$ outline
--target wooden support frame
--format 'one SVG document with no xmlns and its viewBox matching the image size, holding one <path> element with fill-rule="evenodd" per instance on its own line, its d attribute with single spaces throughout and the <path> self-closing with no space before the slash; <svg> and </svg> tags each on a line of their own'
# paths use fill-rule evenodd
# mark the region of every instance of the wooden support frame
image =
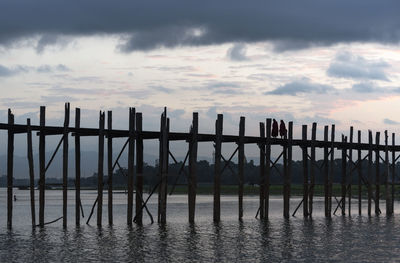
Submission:
<svg viewBox="0 0 400 263">
<path fill-rule="evenodd" d="M 128 191 L 127 200 L 127 223 L 129 226 L 132 225 L 133 221 L 133 203 L 134 181 L 134 160 L 135 138 L 135 108 L 130 108 L 129 111 L 129 132 L 128 155 L 128 168 L 127 187 Z"/>
<path fill-rule="evenodd" d="M 265 199 L 265 142 L 263 142 L 258 145 L 260 147 L 259 160 L 260 165 L 259 166 L 260 181 L 259 186 L 259 203 L 260 215 L 260 219 L 263 220 L 265 216 L 265 203 L 264 205 Z M 260 134 L 260 138 L 265 138 L 265 124 L 262 122 L 259 123 Z"/>
<path fill-rule="evenodd" d="M 361 153 L 361 149 L 358 149 L 357 151 L 358 167 L 357 165 L 358 183 L 358 214 L 361 215 L 362 213 L 362 186 L 361 182 L 362 174 L 362 166 Z M 361 132 L 362 131 L 358 130 L 358 134 L 357 139 L 358 139 L 358 143 L 361 143 Z"/>
<path fill-rule="evenodd" d="M 266 120 L 266 134 L 265 155 L 265 160 L 266 158 L 265 165 L 265 203 L 264 201 L 265 207 L 264 211 L 265 213 L 265 218 L 268 219 L 269 217 L 269 205 L 270 185 L 270 177 L 271 169 L 270 165 L 271 161 L 271 127 L 272 121 L 269 117 Z"/>
<path fill-rule="evenodd" d="M 380 154 L 378 146 L 379 146 L 380 140 L 380 132 L 376 132 L 376 137 L 375 141 L 377 148 L 376 146 L 375 155 L 375 167 L 376 171 L 375 180 L 375 214 L 378 215 L 380 214 L 379 200 L 380 200 L 380 175 Z"/>
<path fill-rule="evenodd" d="M 76 226 L 80 226 L 80 215 L 81 209 L 80 211 L 81 205 L 80 192 L 80 188 L 81 166 L 81 161 L 80 140 L 80 136 L 79 134 L 75 134 L 75 222 Z M 80 127 L 80 108 L 76 108 L 75 111 L 75 128 L 79 129 Z"/>
<path fill-rule="evenodd" d="M 371 203 L 372 197 L 372 156 L 372 131 L 369 130 L 368 133 L 369 146 L 368 155 L 368 216 L 371 216 L 371 209 L 372 201 Z"/>
<path fill-rule="evenodd" d="M 35 203 L 35 199 L 34 170 L 33 152 L 32 141 L 31 121 L 28 117 L 27 122 L 27 155 L 29 170 L 30 186 L 31 216 L 32 223 L 32 227 L 36 227 L 36 220 Z"/>
<path fill-rule="evenodd" d="M 198 131 L 198 113 L 193 113 L 193 117 L 191 129 L 192 138 L 189 142 L 189 169 L 188 192 L 188 201 L 189 223 L 194 223 L 195 219 L 196 191 L 197 193 L 197 173 L 196 169 L 197 159 L 197 155 L 198 143 L 197 139 Z"/>
<path fill-rule="evenodd" d="M 68 203 L 67 205 L 68 195 L 68 142 L 69 132 L 70 110 L 70 104 L 66 102 L 65 107 L 64 129 L 63 134 L 63 227 L 66 228 L 67 226 L 67 209 Z"/>
<path fill-rule="evenodd" d="M 12 229 L 13 204 L 13 169 L 14 163 L 13 159 L 14 153 L 14 133 L 13 129 L 9 129 L 8 132 L 8 136 L 7 157 L 7 225 L 8 229 Z M 11 111 L 11 109 L 8 109 L 8 124 L 13 126 L 14 122 L 14 116 Z"/>
<path fill-rule="evenodd" d="M 100 112 L 99 117 L 99 126 L 98 147 L 98 187 L 97 218 L 97 226 L 101 227 L 102 223 L 102 219 L 103 197 L 103 188 L 104 166 L 104 134 L 105 118 L 105 114 L 104 112 Z"/>
<path fill-rule="evenodd" d="M 222 173 L 221 164 L 221 158 L 223 127 L 223 115 L 218 113 L 217 118 L 215 125 L 215 143 L 214 166 L 214 175 L 213 210 L 213 221 L 217 223 L 220 222 L 221 210 L 220 204 L 221 192 L 221 177 Z"/>
<path fill-rule="evenodd" d="M 316 158 L 316 154 L 315 143 L 316 139 L 317 123 L 314 122 L 312 125 L 311 144 L 311 153 L 310 160 L 311 158 L 310 167 L 310 179 L 309 198 L 309 204 L 308 206 L 309 210 L 308 215 L 312 217 L 313 209 L 313 200 L 315 184 L 315 176 Z"/>
<path fill-rule="evenodd" d="M 309 174 L 308 167 L 308 151 L 307 147 L 303 146 L 302 149 L 302 154 L 303 174 L 303 215 L 304 217 L 308 217 L 309 213 L 308 203 L 309 191 L 309 183 L 308 172 Z M 305 143 L 307 140 L 307 125 L 302 125 L 302 138 Z"/>
<path fill-rule="evenodd" d="M 143 140 L 141 136 L 142 128 L 142 113 L 136 113 L 136 129 L 137 133 L 136 142 L 136 197 L 135 201 L 136 205 L 136 211 L 135 222 L 140 225 L 142 224 L 143 213 L 142 213 L 141 209 L 143 197 L 143 180 L 144 182 L 143 173 Z"/>
<path fill-rule="evenodd" d="M 108 185 L 108 221 L 109 225 L 113 225 L 113 169 L 113 139 L 112 135 L 108 134 L 107 137 L 107 173 L 108 181 L 107 179 Z M 112 130 L 112 111 L 108 111 L 107 114 L 107 125 L 108 131 Z"/>
<path fill-rule="evenodd" d="M 46 107 L 42 106 L 40 108 L 40 124 L 39 145 L 39 168 L 40 172 L 39 185 L 39 225 L 40 227 L 44 227 L 44 221 L 45 199 L 45 172 L 46 174 L 45 165 L 45 111 Z"/>
<path fill-rule="evenodd" d="M 244 181 L 244 166 L 245 156 L 244 147 L 245 125 L 245 117 L 240 117 L 239 130 L 238 152 L 238 176 L 239 180 L 238 193 L 238 205 L 239 203 L 238 210 L 239 208 L 238 214 L 239 220 L 242 220 L 243 216 L 243 203 Z"/>
</svg>

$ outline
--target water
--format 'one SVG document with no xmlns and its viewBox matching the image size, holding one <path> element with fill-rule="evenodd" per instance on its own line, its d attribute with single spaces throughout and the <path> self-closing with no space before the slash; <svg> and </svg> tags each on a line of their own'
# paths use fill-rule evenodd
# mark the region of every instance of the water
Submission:
<svg viewBox="0 0 400 263">
<path fill-rule="evenodd" d="M 325 261 L 334 262 L 355 262 L 400 261 L 400 223 L 397 216 L 390 218 L 383 216 L 368 218 L 364 210 L 364 216 L 356 216 L 356 209 L 351 217 L 334 216 L 330 221 L 323 217 L 323 199 L 316 198 L 315 206 L 316 210 L 313 219 L 303 219 L 300 208 L 297 216 L 285 221 L 282 216 L 282 197 L 271 198 L 271 210 L 269 222 L 264 223 L 254 218 L 258 207 L 258 197 L 252 196 L 244 198 L 245 215 L 242 222 L 237 221 L 237 196 L 226 196 L 222 198 L 221 211 L 222 223 L 217 225 L 212 223 L 212 196 L 198 196 L 196 211 L 196 224 L 190 226 L 187 222 L 187 196 L 169 195 L 168 204 L 167 224 L 164 228 L 156 224 L 150 224 L 148 217 L 144 215 L 144 225 L 140 227 L 135 225 L 131 228 L 126 226 L 126 194 L 115 194 L 114 227 L 107 226 L 107 211 L 105 202 L 103 216 L 103 228 L 97 228 L 95 213 L 89 225 L 84 224 L 96 197 L 96 191 L 82 191 L 82 200 L 85 214 L 80 229 L 74 226 L 74 191 L 69 191 L 68 228 L 63 230 L 60 221 L 40 229 L 33 230 L 30 226 L 30 215 L 29 192 L 15 190 L 17 200 L 14 204 L 14 215 L 13 228 L 10 232 L 6 228 L 6 189 L 0 189 L 0 262 L 143 262 L 261 262 L 292 261 L 317 262 Z M 62 191 L 46 191 L 46 222 L 62 216 Z M 156 216 L 157 196 L 150 198 L 149 209 Z M 301 198 L 292 198 L 291 211 L 298 203 Z M 396 202 L 395 211 L 400 212 L 400 204 Z M 381 210 L 385 207 L 381 202 Z"/>
</svg>

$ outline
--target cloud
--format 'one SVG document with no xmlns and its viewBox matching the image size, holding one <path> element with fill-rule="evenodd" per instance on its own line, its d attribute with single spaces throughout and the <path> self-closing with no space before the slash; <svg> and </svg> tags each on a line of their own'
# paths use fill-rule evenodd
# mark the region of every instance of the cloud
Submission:
<svg viewBox="0 0 400 263">
<path fill-rule="evenodd" d="M 385 68 L 389 67 L 389 64 L 381 60 L 377 61 L 367 60 L 363 57 L 354 55 L 349 52 L 341 52 L 336 55 L 336 57 L 331 63 L 327 71 L 328 76 L 341 78 L 352 79 L 374 80 L 378 80 L 389 81 L 384 70 Z"/>
<path fill-rule="evenodd" d="M 374 86 L 372 83 L 368 82 L 364 82 L 362 83 L 358 83 L 353 85 L 352 87 L 352 91 L 358 92 L 361 93 L 369 93 L 378 92 L 380 89 Z"/>
<path fill-rule="evenodd" d="M 161 86 L 150 86 L 150 88 L 156 91 L 162 92 L 165 93 L 172 93 L 175 91 L 172 89 Z"/>
<path fill-rule="evenodd" d="M 6 66 L 0 65 L 0 77 L 10 77 L 21 73 L 25 73 L 34 71 L 38 73 L 46 73 L 59 72 L 63 72 L 70 71 L 70 69 L 66 66 L 62 64 L 59 64 L 55 66 L 47 65 L 42 65 L 37 67 L 33 67 L 22 65 L 18 65 L 11 68 Z"/>
<path fill-rule="evenodd" d="M 246 54 L 247 49 L 245 44 L 243 43 L 235 43 L 227 52 L 227 56 L 230 60 L 235 61 L 244 61 L 249 60 Z"/>
<path fill-rule="evenodd" d="M 387 118 L 386 117 L 383 121 L 384 124 L 391 125 L 399 125 L 400 123 L 400 122 L 395 121 Z"/>
<path fill-rule="evenodd" d="M 7 66 L 0 65 L 0 77 L 10 77 L 14 75 L 16 75 L 20 73 L 24 73 L 29 71 L 29 69 L 25 66 L 17 66 L 13 68 L 5 67 Z"/>
<path fill-rule="evenodd" d="M 225 94 L 230 95 L 245 94 L 243 86 L 239 83 L 233 82 L 225 82 L 211 81 L 213 82 L 209 82 L 202 88 L 205 89 L 210 90 L 215 94 Z"/>
<path fill-rule="evenodd" d="M 123 36 L 118 46 L 121 51 L 148 50 L 163 47 L 195 46 L 237 42 L 249 42 L 270 41 L 275 45 L 275 51 L 293 50 L 318 45 L 327 45 L 346 42 L 361 42 L 398 43 L 400 39 L 398 10 L 400 9 L 400 2 L 396 0 L 366 0 L 350 1 L 342 0 L 330 1 L 308 0 L 301 1 L 291 0 L 274 1 L 256 0 L 249 3 L 240 0 L 202 1 L 184 1 L 180 0 L 160 1 L 126 1 L 90 0 L 81 2 L 78 9 L 72 1 L 31 0 L 1 0 L 0 5 L 0 44 L 5 46 L 22 39 L 33 38 L 38 40 L 34 46 L 38 52 L 43 52 L 47 46 L 61 43 L 59 37 L 101 35 L 107 34 Z"/>
<path fill-rule="evenodd" d="M 336 91 L 334 90 L 336 89 L 329 85 L 327 85 L 309 82 L 311 81 L 307 79 L 300 79 L 302 80 L 297 80 L 278 87 L 271 91 L 266 92 L 263 94 L 268 95 L 286 95 L 295 96 L 301 94 L 311 93 L 320 94 L 325 94 L 332 91 Z"/>
</svg>

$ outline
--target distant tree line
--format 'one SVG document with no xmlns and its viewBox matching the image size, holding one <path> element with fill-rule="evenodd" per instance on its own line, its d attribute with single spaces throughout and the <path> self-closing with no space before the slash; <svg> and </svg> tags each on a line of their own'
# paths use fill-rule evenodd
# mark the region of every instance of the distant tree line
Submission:
<svg viewBox="0 0 400 263">
<path fill-rule="evenodd" d="M 214 178 L 214 164 L 210 164 L 207 160 L 197 161 L 197 180 L 198 184 L 213 184 Z M 260 177 L 259 166 L 254 164 L 253 160 L 244 164 L 244 183 L 250 185 L 258 185 L 260 182 Z M 238 172 L 238 164 L 230 162 L 223 172 L 221 179 L 222 185 L 238 185 L 238 180 L 237 174 Z M 187 184 L 187 178 L 183 171 L 177 180 L 178 173 L 182 165 L 182 161 L 176 164 L 170 164 L 168 170 L 168 184 L 171 185 L 177 182 L 177 184 Z M 143 172 L 144 180 L 144 184 L 148 186 L 152 186 L 156 184 L 159 179 L 157 175 L 159 171 L 158 165 L 152 166 L 145 163 Z M 303 161 L 293 161 L 292 166 L 292 176 L 291 180 L 292 184 L 303 184 Z M 126 168 L 120 168 L 115 171 L 113 175 L 113 186 L 121 188 L 127 186 L 127 174 L 128 172 Z M 283 164 L 276 164 L 276 168 L 272 168 L 270 180 L 271 184 L 283 184 Z M 341 159 L 335 159 L 333 169 L 333 179 L 334 183 L 341 183 L 342 164 Z M 315 175 L 317 184 L 323 184 L 324 180 L 323 165 L 323 160 L 316 161 Z M 81 177 L 81 187 L 97 187 L 97 173 L 94 173 L 91 177 Z M 349 163 L 347 163 L 348 167 L 347 172 L 347 177 L 352 169 L 352 184 L 358 184 L 358 173 L 356 169 L 353 169 L 354 165 L 350 165 L 351 169 L 349 167 Z M 46 178 L 46 183 L 50 186 L 60 187 L 62 182 L 62 178 Z M 14 179 L 14 186 L 29 186 L 29 178 L 25 179 Z M 368 176 L 368 163 L 365 159 L 362 163 L 362 176 L 366 181 Z M 385 167 L 383 163 L 379 163 L 380 167 L 381 183 L 384 182 Z M 0 186 L 5 187 L 7 183 L 7 177 L 4 175 L 0 177 Z M 69 187 L 75 187 L 75 179 L 70 176 L 68 183 Z M 400 163 L 396 163 L 396 178 L 399 178 L 400 172 Z M 373 183 L 375 182 L 375 162 L 372 167 Z M 107 188 L 108 176 L 104 175 L 105 188 Z M 187 173 L 189 167 L 185 166 L 184 169 Z M 389 173 L 389 181 L 391 181 L 391 173 Z M 222 163 L 223 168 L 226 163 Z M 310 162 L 307 166 L 310 167 Z M 37 186 L 37 179 L 35 183 Z"/>
</svg>

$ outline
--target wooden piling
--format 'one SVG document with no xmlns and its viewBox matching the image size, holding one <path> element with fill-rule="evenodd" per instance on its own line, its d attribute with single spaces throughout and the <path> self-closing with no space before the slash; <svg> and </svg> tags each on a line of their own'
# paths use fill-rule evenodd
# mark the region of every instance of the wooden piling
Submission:
<svg viewBox="0 0 400 263">
<path fill-rule="evenodd" d="M 358 162 L 357 160 L 358 167 L 357 165 L 358 181 L 358 214 L 361 215 L 362 213 L 362 179 L 361 181 L 362 175 L 362 164 L 361 153 L 361 149 L 359 148 L 357 152 L 357 156 Z M 362 131 L 358 130 L 358 143 L 361 144 L 361 132 Z"/>
<path fill-rule="evenodd" d="M 8 130 L 8 137 L 7 158 L 7 225 L 8 229 L 12 229 L 12 225 L 13 203 L 13 165 L 14 143 L 14 132 L 13 128 L 10 127 Z M 14 115 L 11 113 L 11 109 L 8 109 L 8 124 L 10 125 L 14 125 Z"/>
<path fill-rule="evenodd" d="M 142 113 L 137 112 L 139 113 L 136 113 L 136 130 L 137 134 L 136 143 L 136 197 L 135 201 L 136 205 L 136 212 L 137 214 L 136 219 L 136 223 L 140 225 L 142 224 L 142 221 L 143 215 L 141 207 L 142 207 L 143 193 L 143 179 L 144 181 L 143 174 L 143 139 L 141 134 L 142 130 Z"/>
<path fill-rule="evenodd" d="M 342 164 L 341 183 L 341 211 L 342 215 L 345 215 L 346 193 L 346 170 L 347 162 L 346 153 L 346 149 L 344 146 L 341 150 L 342 154 Z M 342 136 L 342 143 L 345 144 L 347 143 L 347 139 L 343 134 Z"/>
<path fill-rule="evenodd" d="M 240 117 L 239 131 L 238 154 L 238 168 L 239 186 L 238 191 L 239 211 L 239 220 L 242 220 L 243 214 L 243 199 L 244 179 L 244 161 L 245 157 L 244 148 L 245 123 L 245 117 Z"/>
<path fill-rule="evenodd" d="M 388 142 L 388 132 L 386 129 L 384 133 L 385 137 L 385 174 L 384 178 L 385 188 L 386 209 L 386 213 L 387 215 L 391 215 L 391 202 L 390 198 L 388 181 L 390 168 L 389 167 L 389 161 Z"/>
<path fill-rule="evenodd" d="M 312 125 L 311 145 L 311 150 L 310 175 L 310 179 L 309 198 L 309 213 L 308 211 L 309 216 L 312 216 L 313 208 L 313 200 L 315 184 L 315 176 L 316 158 L 315 143 L 316 139 L 316 135 L 317 123 L 314 122 Z"/>
<path fill-rule="evenodd" d="M 36 223 L 35 202 L 35 196 L 34 175 L 34 168 L 33 157 L 32 136 L 31 121 L 28 117 L 27 122 L 27 155 L 29 171 L 30 185 L 30 195 L 31 209 L 31 213 L 32 227 L 36 227 Z"/>
<path fill-rule="evenodd" d="M 331 129 L 331 147 L 330 162 L 329 181 L 329 194 L 328 203 L 329 207 L 328 212 L 329 212 L 329 216 L 331 216 L 332 210 L 332 204 L 333 186 L 334 167 L 334 150 L 335 132 L 335 126 L 336 125 L 332 124 Z"/>
<path fill-rule="evenodd" d="M 391 212 L 393 215 L 394 211 L 394 207 L 395 193 L 395 189 L 396 171 L 396 165 L 395 161 L 396 159 L 395 155 L 396 153 L 394 149 L 392 151 L 392 165 L 391 170 L 392 168 L 391 175 Z M 395 144 L 395 133 L 392 133 L 392 145 L 394 148 Z"/>
<path fill-rule="evenodd" d="M 103 185 L 104 167 L 103 162 L 104 164 L 104 134 L 105 118 L 105 114 L 104 112 L 100 112 L 99 118 L 99 122 L 98 155 L 98 192 L 97 213 L 97 226 L 101 226 L 102 224 L 102 217 L 103 197 Z"/>
<path fill-rule="evenodd" d="M 377 147 L 375 152 L 376 162 L 375 166 L 376 170 L 376 174 L 375 183 L 376 186 L 375 191 L 375 214 L 378 215 L 380 214 L 379 202 L 380 198 L 380 156 L 380 152 L 378 148 L 379 146 L 380 136 L 380 132 L 376 132 L 376 147 Z"/>
<path fill-rule="evenodd" d="M 132 225 L 133 217 L 133 202 L 134 180 L 134 159 L 135 137 L 135 108 L 130 108 L 129 111 L 129 133 L 128 156 L 128 170 L 127 187 L 128 191 L 127 210 L 127 223 L 129 226 Z"/>
<path fill-rule="evenodd" d="M 330 217 L 329 208 L 329 171 L 328 154 L 329 156 L 328 147 L 328 132 L 329 126 L 325 126 L 324 129 L 324 144 L 325 142 L 324 151 L 324 191 L 325 215 L 326 217 Z"/>
<path fill-rule="evenodd" d="M 168 163 L 168 140 L 167 117 L 167 110 L 168 109 L 164 108 L 164 112 L 161 117 L 160 138 L 160 156 L 159 160 L 160 172 L 159 200 L 158 218 L 158 222 L 162 224 L 166 224 L 166 208 L 167 202 L 166 198 L 167 188 Z"/>
<path fill-rule="evenodd" d="M 368 191 L 368 216 L 371 216 L 371 209 L 372 191 L 372 131 L 369 130 L 368 133 L 369 142 L 368 159 L 368 187 L 367 185 Z"/>
<path fill-rule="evenodd" d="M 79 133 L 75 133 L 75 220 L 76 226 L 80 226 L 80 208 L 81 204 L 80 197 L 80 184 L 81 168 L 81 164 L 80 139 L 80 135 Z M 75 111 L 75 128 L 79 129 L 80 127 L 80 108 L 76 108 Z"/>
<path fill-rule="evenodd" d="M 107 164 L 108 172 L 107 170 L 108 178 L 108 221 L 109 225 L 113 225 L 113 138 L 111 134 L 112 128 L 112 111 L 108 111 L 107 114 L 107 123 L 108 133 L 109 131 L 107 138 Z"/>
<path fill-rule="evenodd" d="M 287 137 L 286 145 L 284 148 L 284 211 L 283 213 L 285 218 L 289 218 L 290 200 L 291 175 L 292 165 L 292 146 L 293 126 L 293 122 L 289 122 L 288 136 Z"/>
<path fill-rule="evenodd" d="M 268 219 L 269 215 L 269 203 L 270 185 L 270 181 L 271 163 L 270 165 L 271 159 L 271 124 L 272 120 L 268 117 L 266 120 L 266 135 L 265 156 L 265 201 L 264 203 L 265 207 L 264 211 L 265 215 L 265 219 Z"/>
<path fill-rule="evenodd" d="M 39 223 L 40 227 L 44 227 L 44 219 L 45 197 L 45 172 L 46 174 L 45 167 L 45 111 L 46 107 L 42 106 L 40 108 L 40 124 L 39 145 L 39 169 L 40 173 L 39 184 Z"/>
<path fill-rule="evenodd" d="M 348 149 L 349 153 L 348 158 L 348 166 L 350 169 L 349 168 L 348 181 L 348 214 L 350 217 L 351 213 L 351 206 L 352 192 L 353 172 L 354 170 L 352 166 L 351 166 L 353 163 L 353 157 L 352 159 L 353 153 L 353 136 L 354 130 L 352 125 L 350 128 L 350 131 Z"/>
<path fill-rule="evenodd" d="M 259 153 L 260 158 L 259 163 L 260 163 L 259 168 L 260 177 L 259 198 L 259 209 L 260 219 L 263 220 L 264 218 L 265 212 L 264 214 L 265 207 L 264 203 L 265 199 L 265 143 L 263 140 L 259 145 L 260 150 Z M 264 139 L 265 137 L 265 124 L 262 122 L 259 123 L 260 133 L 260 138 Z"/>
<path fill-rule="evenodd" d="M 189 210 L 188 208 L 189 216 L 189 223 L 194 223 L 195 217 L 196 194 L 197 182 L 197 176 L 196 169 L 197 157 L 198 141 L 197 137 L 198 133 L 198 112 L 193 113 L 193 117 L 191 129 L 191 138 L 189 142 L 189 171 L 188 194 L 188 198 Z"/>
<path fill-rule="evenodd" d="M 68 142 L 69 132 L 68 127 L 69 129 L 70 109 L 70 104 L 66 102 L 65 107 L 65 116 L 64 120 L 63 139 L 63 227 L 66 228 L 67 226 L 67 207 L 68 175 Z"/>
<path fill-rule="evenodd" d="M 215 133 L 215 143 L 214 166 L 214 194 L 213 217 L 213 221 L 215 222 L 219 222 L 220 220 L 220 204 L 221 184 L 220 186 L 221 180 L 221 152 L 222 144 L 223 122 L 223 116 L 222 114 L 218 114 L 217 119 L 215 125 L 216 132 Z"/>
<path fill-rule="evenodd" d="M 308 200 L 309 192 L 308 194 L 309 189 L 308 180 L 308 153 L 306 144 L 307 140 L 307 125 L 303 125 L 302 128 L 302 139 L 304 142 L 304 144 L 302 148 L 302 153 L 303 173 L 303 216 L 306 217 L 308 216 Z"/>
</svg>

